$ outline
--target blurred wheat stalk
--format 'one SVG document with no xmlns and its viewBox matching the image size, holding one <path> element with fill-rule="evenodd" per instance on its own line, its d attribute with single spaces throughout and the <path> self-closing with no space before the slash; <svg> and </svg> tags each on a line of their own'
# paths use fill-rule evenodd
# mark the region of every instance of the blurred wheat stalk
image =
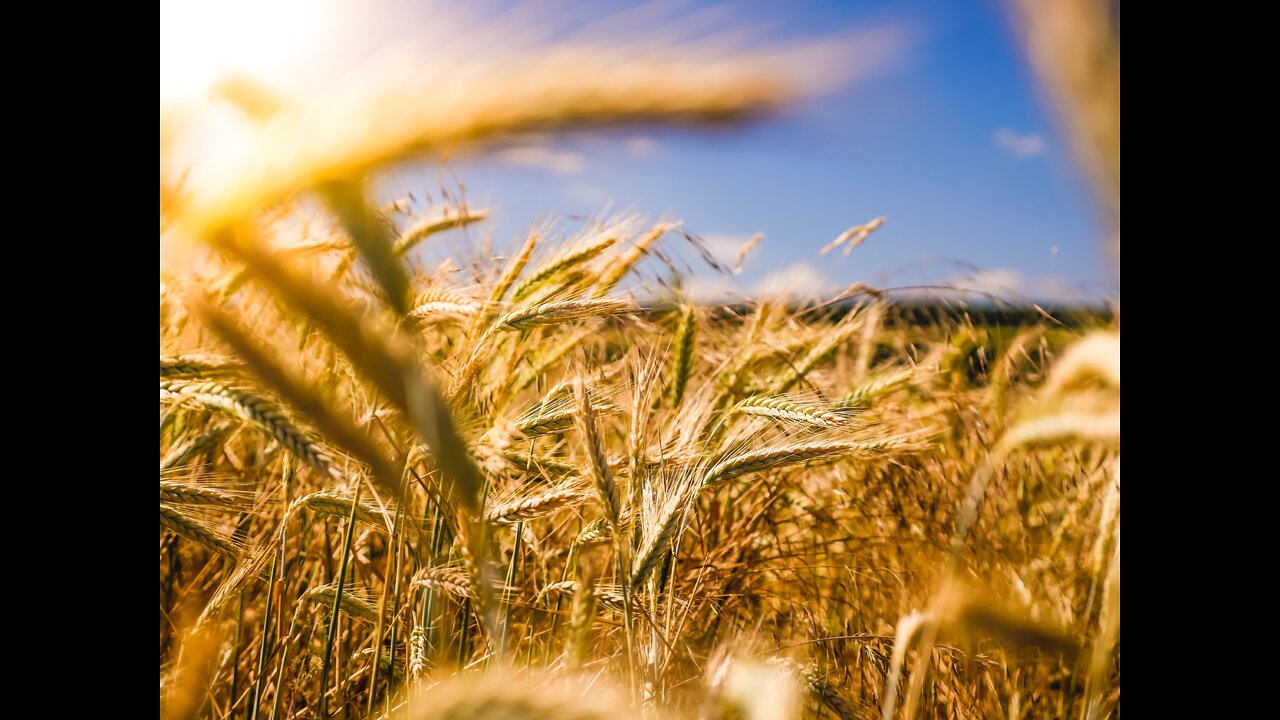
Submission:
<svg viewBox="0 0 1280 720">
<path fill-rule="evenodd" d="M 1049 92 L 1055 101 L 1081 163 L 1090 174 L 1098 198 L 1108 211 L 1118 243 L 1120 212 L 1120 0 L 1063 0 L 1059 2 L 1039 2 L 1035 0 L 1017 0 L 1029 55 Z M 1118 246 L 1115 250 L 1115 261 L 1119 261 Z"/>
<path fill-rule="evenodd" d="M 223 99 L 243 110 L 246 121 L 237 133 L 220 135 L 212 145 L 202 131 L 201 117 L 177 108 L 161 108 L 161 213 L 198 239 L 224 225 L 240 222 L 303 191 L 355 180 L 378 168 L 425 151 L 441 152 L 530 130 L 567 129 L 586 125 L 628 122 L 704 123 L 740 119 L 778 108 L 851 72 L 849 68 L 818 78 L 811 68 L 841 62 L 849 54 L 831 43 L 802 49 L 758 48 L 750 52 L 713 50 L 714 44 L 686 47 L 574 45 L 549 46 L 536 53 L 506 53 L 489 49 L 471 58 L 425 66 L 408 64 L 400 53 L 380 54 L 323 90 L 303 96 L 278 95 L 246 78 L 236 78 L 216 88 Z"/>
<path fill-rule="evenodd" d="M 1017 1 L 1029 56 L 1058 107 L 1078 158 L 1089 174 L 1113 230 L 1113 252 L 1118 272 L 1120 225 L 1120 0 L 1063 0 L 1059 2 Z M 1016 449 L 1035 445 L 1085 443 L 1114 444 L 1118 451 L 1120 441 L 1120 333 L 1115 331 L 1096 331 L 1070 347 L 1054 367 L 1038 396 L 1032 400 L 994 448 L 991 459 L 974 477 L 968 500 L 959 520 L 954 552 L 960 553 L 995 469 Z M 1087 720 L 1105 717 L 1110 711 L 1105 700 L 1112 668 L 1112 654 L 1119 639 L 1120 577 L 1119 457 L 1118 452 L 1109 476 L 1100 529 L 1090 561 L 1094 588 L 1101 587 L 1096 628 L 1088 661 L 1082 717 Z M 940 627 L 957 612 L 933 610 L 908 616 L 901 623 L 882 717 L 891 720 L 896 708 L 897 681 L 907 646 L 925 629 L 907 700 L 905 716 L 914 718 L 928 665 L 927 657 Z M 953 609 L 959 569 L 954 562 L 934 603 Z"/>
</svg>

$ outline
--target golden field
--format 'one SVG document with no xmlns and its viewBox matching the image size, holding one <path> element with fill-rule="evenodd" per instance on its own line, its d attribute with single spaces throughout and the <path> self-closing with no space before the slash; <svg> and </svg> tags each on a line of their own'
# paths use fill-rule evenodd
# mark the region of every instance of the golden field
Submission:
<svg viewBox="0 0 1280 720">
<path fill-rule="evenodd" d="M 821 302 L 774 296 L 717 306 L 662 281 L 670 249 L 702 254 L 699 241 L 676 221 L 620 213 L 536 228 L 507 246 L 427 264 L 413 251 L 443 235 L 484 227 L 484 208 L 369 199 L 367 177 L 410 156 L 485 143 L 518 132 L 637 121 L 724 122 L 786 103 L 802 89 L 768 53 L 693 58 L 640 49 L 575 48 L 517 66 L 460 68 L 456 86 L 432 78 L 429 96 L 405 77 L 371 74 L 328 96 L 277 96 L 242 79 L 219 91 L 244 124 L 235 142 L 211 147 L 187 110 L 161 107 L 160 472 L 160 702 L 162 718 L 714 718 L 1119 717 L 1119 310 L 1064 315 L 908 305 L 861 283 Z M 1107 152 L 1110 126 L 1080 112 L 1081 147 Z M 1116 43 L 1114 215 L 1118 243 L 1118 39 Z M 1070 108 L 1106 103 L 1073 91 L 1069 71 L 1058 85 Z M 876 228 L 855 226 L 832 245 L 853 248 Z M 600 77 L 563 71 L 586 64 L 605 68 Z"/>
</svg>

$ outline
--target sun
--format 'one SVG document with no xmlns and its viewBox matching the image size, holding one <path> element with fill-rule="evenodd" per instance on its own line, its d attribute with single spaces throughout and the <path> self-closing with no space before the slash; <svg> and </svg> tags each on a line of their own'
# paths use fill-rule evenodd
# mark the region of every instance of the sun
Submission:
<svg viewBox="0 0 1280 720">
<path fill-rule="evenodd" d="M 216 2 L 197 0 L 162 0 L 160 4 L 160 101 L 205 98 L 210 89 L 221 77 L 232 74 L 245 75 L 268 82 L 297 68 L 317 43 L 321 26 L 331 2 L 327 0 L 220 0 Z"/>
</svg>

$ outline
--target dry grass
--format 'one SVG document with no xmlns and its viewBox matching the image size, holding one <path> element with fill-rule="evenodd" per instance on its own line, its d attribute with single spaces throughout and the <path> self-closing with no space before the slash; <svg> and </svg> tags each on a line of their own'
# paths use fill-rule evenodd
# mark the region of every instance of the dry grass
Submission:
<svg viewBox="0 0 1280 720">
<path fill-rule="evenodd" d="M 399 471 L 399 483 L 384 483 L 337 438 L 313 434 L 305 412 L 288 420 L 250 362 L 219 362 L 217 379 L 166 375 L 163 368 L 203 366 L 162 360 L 162 496 L 162 598 L 167 616 L 200 615 L 239 639 L 206 687 L 204 713 L 292 717 L 318 708 L 316 658 L 331 655 L 326 707 L 377 716 L 452 678 L 538 666 L 558 678 L 604 671 L 635 700 L 677 717 L 742 711 L 742 705 L 704 695 L 703 667 L 720 646 L 780 660 L 750 670 L 792 677 L 807 709 L 845 716 L 1004 713 L 1013 702 L 1027 718 L 1113 707 L 1118 671 L 1112 604 L 1118 484 L 1103 479 L 1118 459 L 1118 374 L 1107 335 L 1097 335 L 1054 362 L 1075 334 L 1061 328 L 974 328 L 946 318 L 926 325 L 902 323 L 892 305 L 869 298 L 843 319 L 813 319 L 805 308 L 648 308 L 620 298 L 596 297 L 593 272 L 568 282 L 550 272 L 520 301 L 505 299 L 523 275 L 501 259 L 494 270 L 449 285 L 412 271 L 414 295 L 492 309 L 486 321 L 418 324 L 398 362 L 430 386 L 470 373 L 467 392 L 391 399 L 325 332 L 306 332 L 306 313 L 279 302 L 271 286 L 249 281 L 234 296 L 238 318 L 281 354 L 279 366 L 363 438 L 364 449 Z M 189 357 L 236 354 L 186 317 L 162 319 L 163 344 Z M 391 312 L 360 276 L 344 273 L 335 291 L 363 301 L 371 319 Z M 959 605 L 937 599 L 952 575 L 982 578 L 984 586 Z M 332 444 L 345 472 L 325 472 L 312 461 L 313 436 Z M 210 471 L 251 482 L 252 494 L 200 485 Z M 602 267 L 622 259 L 644 236 L 636 234 L 596 255 Z M 170 672 L 181 627 L 162 630 L 162 669 Z M 359 595 L 337 602 L 337 579 L 344 558 Z M 346 545 L 351 517 L 367 536 L 359 557 Z M 324 620 L 290 622 L 302 604 L 325 606 Z M 527 304 L 543 283 L 559 283 L 560 300 Z M 537 245 L 555 263 L 567 255 L 545 236 Z M 591 331 L 561 350 L 561 334 L 578 326 Z M 331 645 L 324 627 L 335 604 L 342 609 Z M 375 645 L 393 671 L 373 670 Z M 373 489 L 354 505 L 352 481 Z M 236 586 L 230 600 L 213 597 L 228 582 Z M 926 620 L 899 623 L 917 609 Z"/>
</svg>

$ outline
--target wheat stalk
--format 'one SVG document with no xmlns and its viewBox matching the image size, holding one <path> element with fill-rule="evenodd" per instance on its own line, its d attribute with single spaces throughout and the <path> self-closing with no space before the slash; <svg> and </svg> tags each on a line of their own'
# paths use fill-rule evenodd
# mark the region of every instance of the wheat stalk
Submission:
<svg viewBox="0 0 1280 720">
<path fill-rule="evenodd" d="M 877 452 L 893 447 L 890 441 L 853 442 L 824 440 L 824 441 L 792 443 L 778 447 L 754 450 L 733 454 L 717 463 L 707 470 L 703 476 L 701 485 L 705 487 L 744 475 L 812 461 L 836 458 L 862 452 Z"/>
<path fill-rule="evenodd" d="M 206 605 L 197 623 L 202 624 L 214 618 L 231 596 L 240 591 L 252 580 L 256 578 L 267 579 L 266 568 L 277 555 L 278 543 L 270 543 L 257 549 L 241 562 L 226 580 L 222 583 Z"/>
<path fill-rule="evenodd" d="M 572 350 L 582 346 L 583 340 L 591 334 L 589 330 L 578 330 L 567 335 L 564 340 L 552 346 L 549 351 L 541 354 L 533 360 L 528 369 L 520 374 L 512 384 L 509 390 L 511 394 L 519 393 L 544 374 L 556 363 Z"/>
<path fill-rule="evenodd" d="M 234 561 L 239 559 L 240 552 L 231 541 L 225 538 L 210 527 L 187 516 L 171 506 L 161 503 L 160 508 L 160 523 L 162 527 L 190 540 L 210 551 Z"/>
<path fill-rule="evenodd" d="M 844 424 L 845 418 L 841 413 L 798 402 L 785 397 L 753 397 L 743 401 L 734 408 L 734 412 L 748 415 L 796 422 L 823 427 L 836 427 Z"/>
<path fill-rule="evenodd" d="M 293 501 L 285 512 L 283 524 L 287 524 L 293 518 L 303 509 L 318 513 L 344 518 L 352 515 L 354 499 L 349 496 L 335 491 L 319 491 L 299 498 Z M 385 519 L 380 510 L 357 502 L 354 511 L 356 519 L 373 525 L 386 524 L 389 528 L 390 522 Z"/>
<path fill-rule="evenodd" d="M 814 344 L 799 362 L 792 366 L 776 380 L 770 393 L 776 395 L 784 393 L 805 377 L 816 367 L 831 357 L 839 347 L 849 340 L 859 329 L 859 324 L 850 319 L 834 330 L 823 334 L 822 338 Z"/>
<path fill-rule="evenodd" d="M 676 335 L 673 353 L 673 369 L 669 389 L 669 397 L 673 407 L 678 407 L 683 399 L 691 368 L 697 329 L 695 313 L 692 305 L 687 305 L 682 309 Z"/>
<path fill-rule="evenodd" d="M 590 587 L 590 592 L 594 599 L 602 607 L 619 614 L 624 613 L 625 604 L 622 593 L 614 589 L 605 588 L 599 585 L 592 587 L 588 584 L 570 580 L 553 583 L 549 584 L 542 589 L 540 596 L 553 592 L 560 592 L 577 595 L 582 587 Z M 575 605 L 575 618 L 576 616 L 576 603 Z"/>
<path fill-rule="evenodd" d="M 532 57 L 503 56 L 448 69 L 362 66 L 345 75 L 348 81 L 314 97 L 291 99 L 231 145 L 202 147 L 201 161 L 180 186 L 177 139 L 189 139 L 178 117 L 162 108 L 162 169 L 162 216 L 181 220 L 185 234 L 199 239 L 307 188 L 340 178 L 360 177 L 368 170 L 426 148 L 443 148 L 547 125 L 615 122 L 639 118 L 718 119 L 763 110 L 791 95 L 799 77 L 795 55 L 756 53 L 751 55 L 703 54 L 695 61 L 631 47 L 581 46 L 554 48 Z"/>
<path fill-rule="evenodd" d="M 915 371 L 911 369 L 904 369 L 883 374 L 872 378 L 854 387 L 835 404 L 839 407 L 853 407 L 862 406 L 907 384 L 915 375 Z"/>
<path fill-rule="evenodd" d="M 667 223 L 663 222 L 657 224 L 647 233 L 639 239 L 625 255 L 611 263 L 607 272 L 601 277 L 593 291 L 593 297 L 601 298 L 608 294 L 626 275 L 640 258 L 648 251 L 649 247 L 666 233 L 669 228 Z"/>
<path fill-rule="evenodd" d="M 209 451 L 221 443 L 230 431 L 230 426 L 223 424 L 199 433 L 187 440 L 172 447 L 160 462 L 160 472 L 163 473 L 183 465 L 192 458 L 198 455 Z"/>
<path fill-rule="evenodd" d="M 607 234 L 589 242 L 584 242 L 570 248 L 546 262 L 537 270 L 518 285 L 512 293 L 513 300 L 518 302 L 528 296 L 543 283 L 573 268 L 594 258 L 618 242 L 616 236 Z"/>
<path fill-rule="evenodd" d="M 347 590 L 340 595 L 339 609 L 351 616 L 372 623 L 378 623 L 378 610 L 372 604 Z M 309 603 L 313 603 L 325 608 L 331 608 L 338 594 L 338 585 L 324 585 L 309 589 L 299 599 L 299 608 Z"/>
<path fill-rule="evenodd" d="M 531 437 L 563 431 L 575 425 L 580 409 L 572 404 L 573 400 L 562 398 L 552 391 L 542 401 L 513 422 L 513 429 L 526 437 Z M 593 397 L 592 408 L 597 418 L 615 412 L 619 409 L 614 404 Z"/>
<path fill-rule="evenodd" d="M 224 507 L 235 507 L 242 504 L 242 500 L 231 493 L 212 488 L 189 485 L 171 481 L 160 480 L 160 499 L 161 503 L 180 504 L 209 505 Z"/>
<path fill-rule="evenodd" d="M 160 377 L 172 379 L 182 378 L 191 379 L 220 377 L 236 374 L 239 370 L 238 366 L 230 360 L 213 356 L 194 355 L 174 356 L 162 356 L 160 358 Z"/>
<path fill-rule="evenodd" d="M 160 385 L 161 400 L 192 400 L 205 406 L 254 423 L 263 428 L 292 453 L 326 475 L 337 476 L 337 470 L 333 468 L 329 457 L 319 445 L 294 425 L 275 404 L 263 398 L 215 381 L 186 382 L 179 380 L 161 380 Z"/>
<path fill-rule="evenodd" d="M 584 318 L 633 313 L 638 310 L 625 301 L 610 299 L 601 300 L 580 300 L 541 304 L 525 309 L 510 312 L 503 316 L 494 325 L 503 330 L 526 330 L 541 326 L 557 324 Z"/>
<path fill-rule="evenodd" d="M 662 516 L 654 519 L 652 523 L 645 524 L 656 529 L 639 548 L 636 554 L 637 559 L 629 585 L 634 588 L 643 583 L 662 561 L 682 526 L 685 511 L 687 507 L 683 494 L 675 494 L 674 502 L 668 500 L 668 506 Z"/>
<path fill-rule="evenodd" d="M 439 567 L 425 567 L 414 576 L 413 584 L 426 588 L 465 598 L 473 597 L 471 580 L 466 573 L 457 568 Z"/>
<path fill-rule="evenodd" d="M 585 384 L 580 377 L 574 380 L 574 393 L 577 406 L 579 427 L 582 439 L 582 448 L 588 460 L 588 471 L 585 475 L 592 481 L 606 513 L 606 517 L 616 532 L 622 512 L 620 495 L 604 452 L 598 432 L 591 400 Z"/>
<path fill-rule="evenodd" d="M 435 288 L 417 296 L 409 313 L 410 317 L 429 318 L 436 315 L 446 315 L 470 318 L 477 316 L 481 310 L 481 305 L 475 301 L 452 291 L 439 288 Z"/>
<path fill-rule="evenodd" d="M 486 520 L 496 523 L 513 524 L 542 517 L 561 508 L 574 505 L 585 496 L 578 487 L 563 487 L 518 498 L 491 506 L 486 512 Z"/>
<path fill-rule="evenodd" d="M 432 235 L 452 229 L 469 225 L 487 219 L 489 214 L 488 210 L 472 210 L 464 206 L 450 208 L 446 208 L 436 215 L 424 217 L 403 232 L 395 241 L 393 252 L 398 256 L 404 256 L 419 243 Z"/>
<path fill-rule="evenodd" d="M 410 676 L 415 680 L 421 679 L 426 674 L 427 666 L 427 642 L 425 628 L 419 624 L 415 624 L 409 640 L 409 660 Z"/>
<path fill-rule="evenodd" d="M 578 468 L 568 463 L 547 457 L 533 455 L 529 453 L 517 451 L 506 451 L 503 456 L 508 462 L 525 472 L 546 474 L 551 476 L 564 477 L 569 477 L 578 474 Z"/>
<path fill-rule="evenodd" d="M 574 541 L 578 544 L 583 545 L 607 541 L 611 538 L 612 533 L 608 520 L 602 517 L 592 521 L 584 526 Z"/>
</svg>

